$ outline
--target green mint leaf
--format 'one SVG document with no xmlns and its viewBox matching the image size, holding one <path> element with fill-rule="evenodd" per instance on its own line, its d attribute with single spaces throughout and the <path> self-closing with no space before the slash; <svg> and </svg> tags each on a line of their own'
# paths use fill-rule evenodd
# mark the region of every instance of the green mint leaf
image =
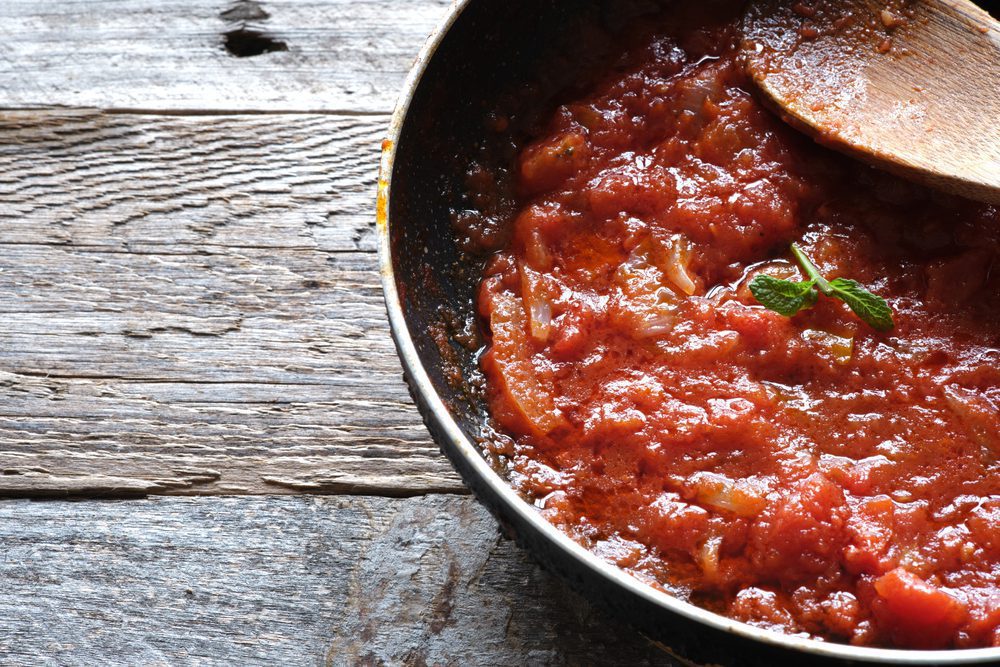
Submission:
<svg viewBox="0 0 1000 667">
<path fill-rule="evenodd" d="M 794 282 L 775 278 L 765 274 L 758 274 L 750 283 L 749 288 L 755 299 L 768 309 L 789 317 L 794 315 L 803 309 L 808 308 L 815 304 L 818 296 L 814 287 L 815 281 Z"/>
<path fill-rule="evenodd" d="M 877 330 L 882 331 L 888 331 L 894 328 L 894 322 L 892 316 L 892 310 L 884 299 L 868 291 L 856 281 L 844 278 L 836 278 L 829 283 L 833 291 L 831 295 L 843 300 L 858 317 Z"/>
<path fill-rule="evenodd" d="M 870 292 L 855 280 L 840 278 L 829 281 L 821 275 L 818 268 L 799 246 L 793 243 L 790 248 L 791 253 L 810 280 L 799 282 L 778 279 L 759 273 L 750 283 L 750 290 L 757 301 L 769 309 L 789 317 L 815 304 L 819 293 L 844 301 L 858 317 L 875 329 L 884 332 L 895 328 L 891 308 L 884 299 Z"/>
</svg>

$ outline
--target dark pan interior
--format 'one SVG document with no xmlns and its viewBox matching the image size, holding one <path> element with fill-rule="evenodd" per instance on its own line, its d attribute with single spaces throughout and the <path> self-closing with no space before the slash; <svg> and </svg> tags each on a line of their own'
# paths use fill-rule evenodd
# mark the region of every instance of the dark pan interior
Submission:
<svg viewBox="0 0 1000 667">
<path fill-rule="evenodd" d="M 477 353 L 482 344 L 474 302 L 484 260 L 490 252 L 489 244 L 470 253 L 454 223 L 457 214 L 472 211 L 502 228 L 514 211 L 506 180 L 518 146 L 531 137 L 559 101 L 580 92 L 579 85 L 616 55 L 616 37 L 629 25 L 668 10 L 667 3 L 644 0 L 484 0 L 470 3 L 444 38 L 414 93 L 399 137 L 390 188 L 389 233 L 394 275 L 407 328 L 432 385 L 466 435 L 474 442 L 490 436 Z M 554 541 L 504 507 L 495 490 L 476 473 L 449 442 L 423 395 L 413 395 L 433 434 L 473 490 L 511 532 L 542 563 L 591 598 L 623 614 L 632 623 L 689 658 L 724 664 L 845 664 L 816 654 L 808 656 L 710 627 L 666 609 L 585 568 Z M 469 196 L 468 173 L 478 163 L 496 176 L 501 196 L 486 204 Z M 501 132 L 495 128 L 498 115 L 510 121 Z M 503 240 L 499 233 L 492 249 Z"/>
</svg>

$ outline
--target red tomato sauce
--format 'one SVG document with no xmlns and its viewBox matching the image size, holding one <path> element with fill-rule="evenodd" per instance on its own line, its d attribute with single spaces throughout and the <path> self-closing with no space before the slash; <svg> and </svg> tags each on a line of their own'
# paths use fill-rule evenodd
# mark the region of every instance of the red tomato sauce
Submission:
<svg viewBox="0 0 1000 667">
<path fill-rule="evenodd" d="M 478 303 L 490 336 L 483 360 L 492 415 L 510 440 L 495 446 L 507 461 L 510 480 L 547 519 L 598 555 L 646 581 L 729 617 L 790 633 L 862 645 L 930 648 L 1000 646 L 1000 214 L 996 208 L 941 195 L 855 163 L 809 142 L 760 105 L 735 57 L 738 37 L 733 16 L 713 12 L 711 20 L 692 15 L 658 27 L 590 86 L 588 95 L 557 108 L 543 134 L 519 153 L 517 178 L 521 201 L 508 246 L 487 264 Z M 746 285 L 758 273 L 803 279 L 787 252 L 794 240 L 828 277 L 848 276 L 888 300 L 894 311 L 896 329 L 881 334 L 860 321 L 842 302 L 826 298 L 791 319 L 757 305 Z"/>
</svg>

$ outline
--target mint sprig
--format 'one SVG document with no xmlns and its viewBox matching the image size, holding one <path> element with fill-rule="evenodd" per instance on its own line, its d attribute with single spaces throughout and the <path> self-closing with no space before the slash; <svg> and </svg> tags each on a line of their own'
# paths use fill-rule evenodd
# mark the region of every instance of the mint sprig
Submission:
<svg viewBox="0 0 1000 667">
<path fill-rule="evenodd" d="M 858 317 L 878 331 L 888 331 L 894 328 L 891 309 L 884 299 L 870 292 L 856 281 L 847 278 L 825 279 L 814 264 L 796 244 L 791 244 L 791 252 L 810 280 L 798 282 L 780 279 L 760 273 L 751 281 L 749 288 L 755 299 L 767 308 L 785 316 L 791 317 L 800 311 L 811 307 L 817 302 L 818 292 L 828 297 L 837 298 L 845 302 Z"/>
</svg>

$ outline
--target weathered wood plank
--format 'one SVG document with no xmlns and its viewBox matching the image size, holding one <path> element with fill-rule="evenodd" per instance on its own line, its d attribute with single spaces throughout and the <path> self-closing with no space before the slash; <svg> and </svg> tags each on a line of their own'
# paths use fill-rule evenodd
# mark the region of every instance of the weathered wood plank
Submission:
<svg viewBox="0 0 1000 667">
<path fill-rule="evenodd" d="M 5 0 L 0 6 L 0 108 L 53 105 L 164 110 L 263 110 L 383 112 L 389 110 L 419 47 L 443 16 L 449 0 L 269 0 L 228 2 L 221 0 Z M 264 34 L 280 50 L 239 58 L 226 51 L 226 33 L 243 28 Z"/>
<path fill-rule="evenodd" d="M 670 664 L 666 656 L 625 626 L 594 609 L 530 562 L 513 544 L 499 538 L 494 520 L 469 497 L 428 496 L 414 499 L 289 497 L 192 499 L 170 498 L 115 502 L 41 503 L 18 500 L 0 501 L 0 538 L 5 554 L 0 561 L 0 652 L 6 665 L 36 665 L 40 656 L 61 665 L 117 664 L 458 665 L 635 665 Z"/>
<path fill-rule="evenodd" d="M 406 391 L 386 322 L 373 249 L 373 200 L 378 147 L 385 117 L 285 116 L 162 117 L 84 112 L 0 113 L 0 348 L 0 468 L 25 473 L 0 476 L 0 494 L 366 492 L 408 495 L 425 491 L 462 491 L 461 484 L 426 433 Z"/>
<path fill-rule="evenodd" d="M 171 252 L 194 252 L 216 248 L 263 247 L 333 251 L 355 250 L 374 251 L 373 203 L 380 145 L 388 124 L 388 116 L 264 115 L 185 117 L 101 113 L 91 110 L 69 111 L 0 111 L 0 243 L 65 244 L 142 252 L 169 248 Z"/>
</svg>

